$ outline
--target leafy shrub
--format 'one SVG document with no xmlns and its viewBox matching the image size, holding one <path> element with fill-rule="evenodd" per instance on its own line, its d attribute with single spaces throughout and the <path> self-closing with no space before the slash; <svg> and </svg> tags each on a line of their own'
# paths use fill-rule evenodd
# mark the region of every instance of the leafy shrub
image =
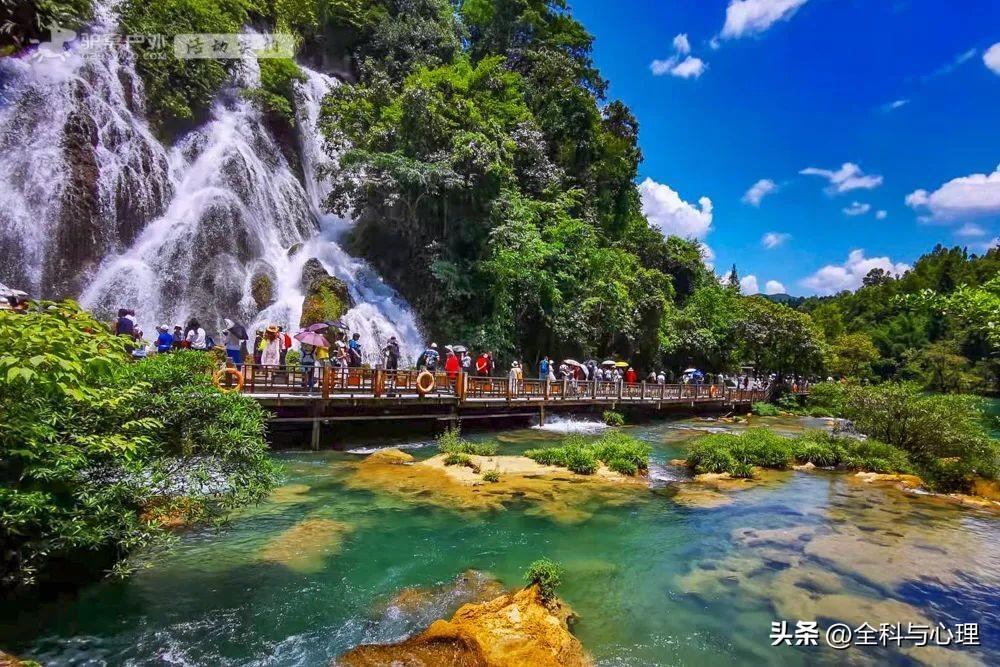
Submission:
<svg viewBox="0 0 1000 667">
<path fill-rule="evenodd" d="M 732 478 L 745 479 L 750 479 L 754 477 L 754 467 L 748 463 L 738 461 L 730 468 L 729 473 Z"/>
<path fill-rule="evenodd" d="M 556 589 L 561 585 L 564 571 L 561 565 L 546 558 L 542 558 L 531 563 L 525 575 L 525 579 L 529 585 L 533 584 L 538 585 L 541 595 L 544 600 L 550 600 L 554 598 Z"/>
<path fill-rule="evenodd" d="M 286 353 L 286 368 L 291 371 L 299 371 L 301 368 L 301 351 L 294 349 L 289 349 Z"/>
<path fill-rule="evenodd" d="M 646 470 L 648 466 L 649 456 L 652 450 L 649 444 L 621 432 L 611 432 L 602 436 L 592 447 L 596 458 L 608 464 L 614 460 L 621 460 L 630 462 L 639 470 Z"/>
<path fill-rule="evenodd" d="M 482 479 L 487 482 L 491 483 L 495 483 L 500 481 L 500 473 L 497 469 L 492 469 L 486 471 L 482 473 Z"/>
<path fill-rule="evenodd" d="M 616 458 L 607 462 L 607 464 L 610 469 L 623 475 L 634 476 L 640 471 L 634 461 L 620 458 Z"/>
<path fill-rule="evenodd" d="M 814 384 L 809 387 L 809 394 L 806 400 L 806 407 L 812 409 L 821 409 L 828 412 L 832 416 L 839 416 L 843 413 L 845 392 L 844 385 L 836 382 L 823 382 Z M 826 414 L 814 416 L 827 416 Z"/>
<path fill-rule="evenodd" d="M 452 454 L 462 454 L 482 456 L 496 456 L 498 449 L 496 443 L 474 443 L 466 441 L 461 438 L 461 433 L 459 427 L 454 427 L 448 427 L 437 440 L 438 449 L 441 453 Z"/>
<path fill-rule="evenodd" d="M 755 415 L 762 416 L 777 416 L 779 412 L 778 408 L 773 404 L 762 402 L 757 402 L 752 405 L 752 411 Z"/>
<path fill-rule="evenodd" d="M 625 425 L 625 418 L 621 413 L 611 410 L 604 411 L 602 416 L 605 423 L 606 424 L 613 427 L 619 427 Z"/>
<path fill-rule="evenodd" d="M 443 463 L 447 466 L 457 465 L 472 466 L 472 461 L 468 455 L 461 453 L 451 453 L 446 456 Z"/>
<path fill-rule="evenodd" d="M 261 87 L 242 91 L 243 95 L 264 111 L 274 114 L 282 119 L 290 125 L 294 127 L 295 119 L 293 106 L 294 100 L 294 83 L 299 82 L 304 82 L 306 77 L 294 60 L 283 58 L 259 58 L 258 62 L 260 69 Z"/>
<path fill-rule="evenodd" d="M 51 564 L 63 561 L 120 561 L 131 551 L 164 535 L 158 522 L 143 520 L 144 509 L 184 498 L 191 515 L 220 517 L 233 508 L 262 499 L 275 484 L 276 469 L 267 454 L 264 411 L 248 396 L 219 393 L 211 384 L 212 357 L 193 350 L 130 362 L 125 338 L 112 335 L 108 328 L 72 302 L 42 303 L 43 309 L 22 316 L 0 311 L 0 445 L 0 569 L 4 574 L 0 586 L 26 585 L 47 577 Z"/>
<path fill-rule="evenodd" d="M 722 473 L 727 472 L 733 468 L 736 462 L 730 451 L 731 440 L 736 437 L 728 434 L 713 434 L 697 439 L 689 449 L 686 459 L 688 465 L 698 474 L 707 473 Z"/>
<path fill-rule="evenodd" d="M 873 438 L 906 452 L 918 470 L 936 491 L 950 491 L 968 488 L 972 474 L 995 479 L 1000 469 L 1000 441 L 991 438 L 988 432 L 983 401 L 976 396 L 923 393 L 918 385 L 907 383 L 886 383 L 878 386 L 849 386 L 845 391 L 844 413 L 860 430 Z M 944 467 L 938 462 L 942 459 L 959 459 L 963 465 L 949 464 Z"/>
<path fill-rule="evenodd" d="M 835 417 L 837 416 L 832 409 L 820 406 L 806 407 L 806 413 L 808 416 L 820 418 L 825 417 Z"/>
<path fill-rule="evenodd" d="M 593 451 L 589 447 L 571 446 L 566 448 L 565 460 L 567 469 L 578 474 L 589 475 L 596 472 L 598 463 Z"/>
<path fill-rule="evenodd" d="M 785 393 L 777 400 L 777 407 L 781 410 L 788 412 L 796 412 L 801 406 L 798 398 L 796 395 L 789 393 Z"/>
<path fill-rule="evenodd" d="M 647 444 L 623 433 L 615 431 L 604 435 L 598 441 L 591 443 L 579 436 L 573 436 L 564 440 L 561 446 L 526 451 L 524 455 L 543 465 L 553 465 L 565 467 L 580 474 L 593 474 L 597 469 L 598 461 L 602 462 L 610 468 L 624 474 L 634 475 L 647 469 L 651 447 Z"/>
<path fill-rule="evenodd" d="M 697 473 L 718 473 L 727 472 L 734 477 L 747 477 L 747 470 L 756 467 L 783 469 L 794 463 L 803 464 L 808 462 L 821 467 L 837 466 L 846 469 L 885 473 L 908 472 L 912 469 L 906 453 L 893 446 L 870 439 L 866 440 L 839 437 L 826 432 L 816 431 L 797 438 L 784 437 L 764 429 L 750 429 L 741 435 L 721 434 L 705 436 L 694 442 L 686 458 L 687 464 Z"/>
</svg>

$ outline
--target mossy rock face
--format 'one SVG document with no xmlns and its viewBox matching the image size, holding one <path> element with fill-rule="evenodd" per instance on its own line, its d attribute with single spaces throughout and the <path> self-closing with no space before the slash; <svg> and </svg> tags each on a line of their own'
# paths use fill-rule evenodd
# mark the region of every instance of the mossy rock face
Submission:
<svg viewBox="0 0 1000 667">
<path fill-rule="evenodd" d="M 301 284 L 305 295 L 300 323 L 302 327 L 319 322 L 338 319 L 344 315 L 353 304 L 348 288 L 345 282 L 329 274 L 318 260 L 314 258 L 307 261 L 303 267 Z"/>
<path fill-rule="evenodd" d="M 274 290 L 273 281 L 270 275 L 266 273 L 258 273 L 251 278 L 251 295 L 258 309 L 262 310 L 271 304 L 274 298 Z"/>
</svg>

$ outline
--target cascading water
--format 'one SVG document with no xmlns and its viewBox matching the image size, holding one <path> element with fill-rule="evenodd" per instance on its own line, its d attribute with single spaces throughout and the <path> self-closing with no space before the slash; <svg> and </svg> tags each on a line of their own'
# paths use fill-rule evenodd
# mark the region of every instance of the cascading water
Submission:
<svg viewBox="0 0 1000 667">
<path fill-rule="evenodd" d="M 145 106 L 142 82 L 136 74 L 133 52 L 125 45 L 119 46 L 110 38 L 115 26 L 114 6 L 106 3 L 95 6 L 95 18 L 86 43 L 64 51 L 57 44 L 38 49 L 26 58 L 0 58 L 0 183 L 0 279 L 40 297 L 77 293 L 87 276 L 107 253 L 128 247 L 149 219 L 163 211 L 172 191 L 165 152 L 139 113 Z"/>
<path fill-rule="evenodd" d="M 319 178 L 327 157 L 317 126 L 322 98 L 338 81 L 303 67 L 307 80 L 297 86 L 296 121 L 301 176 L 289 162 L 258 109 L 240 95 L 241 89 L 259 85 L 259 70 L 252 56 L 239 64 L 229 85 L 217 95 L 208 123 L 184 136 L 168 152 L 152 135 L 141 113 L 144 108 L 142 88 L 129 47 L 108 41 L 105 48 L 84 54 L 73 48 L 54 61 L 9 59 L 4 66 L 4 105 L 0 110 L 0 156 L 9 167 L 0 177 L 0 261 L 0 280 L 43 296 L 80 293 L 81 303 L 106 318 L 120 307 L 134 307 L 144 332 L 160 323 L 175 324 L 196 316 L 210 333 L 216 331 L 226 317 L 256 326 L 273 323 L 296 329 L 303 308 L 302 270 L 307 261 L 315 257 L 327 272 L 345 282 L 355 305 L 342 318 L 360 337 L 370 363 L 389 336 L 397 336 L 405 361 L 414 359 L 421 343 L 416 319 L 404 301 L 363 261 L 349 256 L 338 243 L 351 222 L 322 212 L 322 202 L 332 185 Z M 70 160 L 74 122 L 92 128 L 93 164 L 81 179 L 79 166 Z M 92 181 L 97 207 L 90 221 L 66 214 L 67 203 L 80 200 L 80 181 Z M 93 31 L 100 34 L 114 31 L 114 6 L 102 5 Z M 81 257 L 72 237 L 92 238 L 90 257 Z M 253 286 L 263 279 L 272 292 L 261 304 Z"/>
</svg>

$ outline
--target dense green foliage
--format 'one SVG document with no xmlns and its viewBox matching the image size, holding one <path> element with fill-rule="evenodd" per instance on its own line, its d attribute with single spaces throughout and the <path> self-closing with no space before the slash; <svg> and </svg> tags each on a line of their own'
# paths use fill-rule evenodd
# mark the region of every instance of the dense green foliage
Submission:
<svg viewBox="0 0 1000 667">
<path fill-rule="evenodd" d="M 604 435 L 596 441 L 591 442 L 580 436 L 573 436 L 564 440 L 561 446 L 528 450 L 523 454 L 541 464 L 564 467 L 578 474 L 590 475 L 597 471 L 599 461 L 603 462 L 610 469 L 625 475 L 633 476 L 648 469 L 651 446 L 619 431 L 613 431 Z"/>
<path fill-rule="evenodd" d="M 877 386 L 850 385 L 844 390 L 843 415 L 854 422 L 859 429 L 872 437 L 895 446 L 908 453 L 928 483 L 942 490 L 968 491 L 971 487 L 973 474 L 995 479 L 1000 471 L 1000 441 L 990 438 L 982 399 L 969 395 L 923 394 L 917 385 L 910 383 L 885 383 Z"/>
<path fill-rule="evenodd" d="M 150 115 L 154 121 L 162 123 L 177 120 L 188 120 L 207 107 L 215 93 L 226 78 L 230 67 L 237 62 L 205 58 L 192 59 L 174 57 L 174 37 L 179 34 L 204 33 L 210 34 L 239 33 L 256 9 L 255 0 L 160 0 L 153 2 L 142 0 L 128 0 L 121 9 L 123 32 L 135 35 L 162 35 L 166 39 L 149 41 L 137 45 L 137 68 L 145 83 Z"/>
<path fill-rule="evenodd" d="M 9 0 L 0 3 L 0 57 L 10 55 L 28 46 L 33 40 L 44 41 L 50 37 L 49 31 L 51 26 L 56 25 L 64 29 L 78 29 L 90 18 L 92 11 L 92 0 L 34 0 L 29 2 Z"/>
<path fill-rule="evenodd" d="M 257 104 L 265 111 L 276 115 L 290 124 L 294 126 L 294 83 L 305 81 L 305 76 L 293 60 L 282 58 L 259 58 L 261 82 L 261 87 L 243 91 L 246 97 Z"/>
<path fill-rule="evenodd" d="M 605 410 L 602 415 L 604 423 L 610 426 L 617 427 L 623 426 L 625 423 L 624 415 L 614 410 Z"/>
<path fill-rule="evenodd" d="M 42 310 L 23 315 L 0 312 L 0 441 L 0 586 L 16 586 L 61 575 L 66 563 L 83 563 L 75 555 L 89 550 L 107 557 L 106 565 L 114 564 L 134 549 L 153 541 L 162 531 L 157 517 L 182 507 L 187 520 L 223 515 L 229 509 L 259 500 L 273 486 L 275 470 L 266 452 L 263 411 L 251 398 L 218 392 L 211 384 L 209 355 L 193 352 L 164 355 L 130 364 L 125 339 L 113 336 L 104 325 L 71 302 L 41 304 Z"/>
<path fill-rule="evenodd" d="M 777 416 L 780 412 L 777 406 L 764 402 L 757 402 L 752 405 L 752 413 L 759 416 Z"/>
<path fill-rule="evenodd" d="M 812 463 L 817 466 L 884 473 L 907 472 L 912 470 L 907 453 L 893 446 L 872 439 L 864 440 L 837 437 L 823 432 L 812 432 L 797 438 L 784 437 L 766 429 L 750 429 L 742 434 L 715 434 L 702 437 L 693 443 L 686 457 L 687 464 L 697 473 L 728 473 L 733 477 L 745 478 L 753 476 L 753 467 L 785 469 L 794 464 Z"/>
<path fill-rule="evenodd" d="M 525 579 L 529 585 L 537 585 L 544 600 L 552 600 L 555 596 L 555 591 L 562 583 L 562 578 L 564 571 L 561 565 L 546 558 L 543 558 L 532 562 L 525 574 Z"/>
<path fill-rule="evenodd" d="M 963 249 L 938 247 L 915 262 L 912 270 L 897 278 L 875 269 L 865 278 L 863 287 L 853 293 L 844 292 L 834 297 L 816 297 L 792 300 L 795 307 L 810 314 L 832 345 L 829 372 L 864 378 L 870 374 L 879 379 L 914 380 L 935 391 L 961 391 L 1000 392 L 1000 250 L 995 248 L 980 256 L 970 255 Z M 868 342 L 874 345 L 877 356 L 873 354 Z"/>
</svg>

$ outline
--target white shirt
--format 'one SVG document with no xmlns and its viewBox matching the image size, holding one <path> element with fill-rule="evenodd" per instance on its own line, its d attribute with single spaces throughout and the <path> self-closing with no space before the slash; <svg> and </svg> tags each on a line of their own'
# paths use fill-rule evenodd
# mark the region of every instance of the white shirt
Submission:
<svg viewBox="0 0 1000 667">
<path fill-rule="evenodd" d="M 206 333 L 203 328 L 199 327 L 188 332 L 186 340 L 190 342 L 192 349 L 204 350 L 206 346 Z"/>
</svg>

